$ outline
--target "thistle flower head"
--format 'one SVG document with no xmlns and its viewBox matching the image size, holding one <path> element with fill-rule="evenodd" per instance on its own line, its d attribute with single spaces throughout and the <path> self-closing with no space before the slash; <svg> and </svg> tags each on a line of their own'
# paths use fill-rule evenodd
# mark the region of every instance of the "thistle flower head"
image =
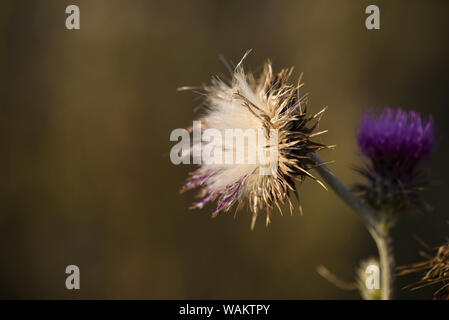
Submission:
<svg viewBox="0 0 449 320">
<path fill-rule="evenodd" d="M 398 275 L 403 275 L 420 272 L 424 272 L 424 274 L 419 281 L 407 287 L 413 290 L 433 285 L 440 284 L 441 286 L 434 294 L 434 300 L 449 300 L 449 243 L 448 243 L 439 247 L 435 251 L 434 256 L 429 256 L 426 254 L 428 260 L 408 265 L 398 267 L 399 272 Z"/>
<path fill-rule="evenodd" d="M 203 129 L 214 129 L 225 137 L 228 129 L 261 132 L 267 142 L 245 143 L 243 154 L 231 163 L 202 163 L 196 171 L 192 172 L 187 180 L 183 190 L 199 188 L 199 201 L 193 204 L 192 208 L 201 208 L 206 204 L 214 201 L 218 204 L 212 215 L 230 210 L 235 205 L 239 208 L 247 204 L 253 215 L 252 229 L 257 216 L 262 210 L 267 212 L 266 221 L 269 224 L 271 211 L 276 207 L 281 211 L 282 204 L 287 203 L 292 211 L 291 193 L 298 195 L 295 179 L 302 181 L 306 176 L 318 181 L 309 171 L 314 165 L 308 154 L 327 147 L 310 139 L 324 132 L 314 132 L 324 110 L 311 116 L 306 113 L 307 96 L 301 96 L 299 90 L 302 84 L 292 85 L 288 81 L 294 68 L 285 69 L 274 75 L 270 61 L 265 64 L 262 74 L 257 78 L 251 73 L 244 72 L 241 60 L 232 73 L 229 83 L 214 76 L 210 85 L 203 85 L 202 92 L 205 97 L 205 112 L 200 118 Z M 220 141 L 202 140 L 200 145 L 194 143 L 191 152 L 198 148 L 203 150 L 212 148 L 222 149 L 223 153 L 231 151 L 238 155 L 234 139 L 224 138 Z M 268 174 L 263 171 L 267 166 L 258 159 L 254 162 L 249 161 L 248 153 L 252 147 L 259 153 L 276 154 L 276 167 Z M 277 139 L 271 139 L 275 133 Z"/>
<path fill-rule="evenodd" d="M 412 111 L 407 112 L 399 108 L 397 109 L 386 108 L 379 116 L 369 111 L 363 115 L 358 136 L 358 143 L 363 154 L 375 162 L 383 162 L 396 163 L 401 166 L 414 167 L 420 160 L 429 156 L 433 150 L 435 145 L 434 126 L 432 116 L 425 122 L 419 113 Z"/>
<path fill-rule="evenodd" d="M 355 189 L 360 192 L 366 201 L 377 210 L 388 213 L 400 213 L 413 207 L 418 208 L 428 207 L 420 197 L 418 193 L 423 187 L 423 183 L 420 179 L 420 174 L 416 169 L 419 163 L 424 159 L 430 156 L 435 147 L 434 121 L 430 116 L 426 121 L 419 113 L 412 111 L 407 112 L 401 109 L 386 108 L 380 114 L 376 114 L 371 111 L 367 111 L 362 118 L 357 139 L 362 154 L 370 159 L 370 165 L 358 171 L 368 179 L 368 184 L 358 184 Z"/>
</svg>

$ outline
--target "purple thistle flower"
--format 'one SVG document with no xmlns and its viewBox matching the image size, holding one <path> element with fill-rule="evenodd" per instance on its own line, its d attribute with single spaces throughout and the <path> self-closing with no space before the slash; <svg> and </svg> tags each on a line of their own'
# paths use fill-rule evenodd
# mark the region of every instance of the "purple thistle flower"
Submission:
<svg viewBox="0 0 449 320">
<path fill-rule="evenodd" d="M 431 115 L 427 121 L 423 121 L 422 117 L 418 112 L 412 111 L 407 112 L 399 108 L 397 109 L 386 108 L 379 116 L 370 111 L 367 112 L 363 115 L 358 136 L 358 144 L 363 154 L 371 159 L 375 162 L 393 162 L 410 167 L 414 167 L 420 160 L 429 156 L 432 152 L 435 146 L 434 122 Z"/>
<path fill-rule="evenodd" d="M 427 120 L 423 120 L 421 114 L 414 111 L 405 111 L 400 108 L 396 109 L 386 108 L 379 115 L 367 110 L 362 117 L 357 139 L 362 154 L 371 159 L 371 164 L 358 170 L 369 182 L 365 184 L 357 184 L 354 190 L 359 192 L 367 203 L 380 212 L 394 214 L 406 211 L 413 207 L 423 209 L 429 207 L 418 194 L 425 184 L 416 168 L 420 161 L 430 156 L 435 147 L 435 140 L 434 123 L 431 115 Z"/>
</svg>

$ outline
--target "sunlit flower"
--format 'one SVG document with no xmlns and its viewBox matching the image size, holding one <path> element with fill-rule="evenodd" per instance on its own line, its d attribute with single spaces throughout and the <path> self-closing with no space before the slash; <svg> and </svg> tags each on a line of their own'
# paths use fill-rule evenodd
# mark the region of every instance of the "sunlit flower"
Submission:
<svg viewBox="0 0 449 320">
<path fill-rule="evenodd" d="M 254 146 L 245 145 L 245 152 L 251 147 L 256 148 L 258 152 L 277 151 L 276 170 L 270 174 L 262 174 L 263 165 L 259 161 L 255 163 L 211 164 L 201 163 L 200 168 L 190 174 L 182 191 L 197 188 L 201 189 L 197 197 L 202 199 L 193 204 L 192 208 L 201 208 L 209 202 L 215 201 L 217 206 L 212 215 L 228 211 L 235 205 L 239 208 L 247 204 L 253 215 L 252 229 L 259 213 L 263 210 L 267 213 L 266 220 L 269 224 L 271 211 L 276 207 L 281 211 L 282 204 L 287 203 L 293 212 L 291 194 L 299 195 L 294 180 L 302 181 L 306 176 L 320 182 L 308 172 L 314 165 L 308 154 L 327 147 L 310 139 L 326 131 L 314 133 L 324 109 L 311 117 L 306 112 L 306 96 L 300 96 L 299 90 L 302 84 L 292 85 L 288 82 L 294 68 L 281 70 L 278 74 L 274 74 L 269 60 L 265 65 L 262 73 L 257 79 L 253 74 L 245 72 L 242 66 L 243 58 L 231 73 L 231 80 L 227 82 L 216 77 L 213 78 L 210 85 L 203 85 L 202 93 L 205 97 L 205 112 L 200 118 L 203 129 L 212 128 L 222 133 L 229 129 L 254 130 L 261 130 L 269 143 L 266 145 L 259 143 Z M 201 149 L 207 148 L 217 142 L 202 140 Z M 276 144 L 270 141 L 274 131 L 277 135 Z M 193 144 L 191 151 L 198 148 L 198 144 Z"/>
<path fill-rule="evenodd" d="M 357 139 L 362 154 L 370 159 L 370 163 L 366 168 L 359 170 L 369 181 L 364 185 L 357 185 L 356 190 L 360 191 L 367 202 L 374 208 L 387 213 L 400 213 L 412 207 L 422 208 L 426 205 L 418 195 L 418 191 L 422 189 L 423 183 L 419 177 L 419 173 L 416 169 L 420 162 L 430 156 L 435 147 L 435 141 L 434 124 L 431 116 L 426 121 L 418 112 L 386 108 L 380 114 L 376 114 L 371 111 L 367 111 L 362 118 Z"/>
</svg>

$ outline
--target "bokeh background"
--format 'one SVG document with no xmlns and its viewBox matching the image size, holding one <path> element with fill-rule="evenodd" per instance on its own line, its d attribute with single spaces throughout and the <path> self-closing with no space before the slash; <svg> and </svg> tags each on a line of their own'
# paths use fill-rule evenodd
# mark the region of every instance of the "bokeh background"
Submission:
<svg viewBox="0 0 449 320">
<path fill-rule="evenodd" d="M 449 1 L 247 1 L 131 1 L 121 0 L 69 1 L 53 0 L 35 1 L 13 0 L 0 2 L 0 196 L 0 298 L 129 299 L 359 299 L 358 292 L 339 290 L 317 274 L 316 267 L 323 264 L 346 281 L 353 279 L 355 266 L 363 259 L 376 254 L 376 248 L 357 216 L 331 192 L 327 192 L 310 181 L 300 187 L 305 215 L 275 215 L 269 229 L 261 221 L 251 233 L 249 212 L 224 214 L 215 219 L 210 219 L 210 209 L 192 212 L 187 210 L 194 193 L 178 194 L 190 166 L 173 166 L 169 158 L 171 130 L 189 125 L 196 115 L 193 110 L 201 101 L 191 92 L 176 93 L 176 87 L 205 83 L 214 75 L 227 72 L 217 55 L 237 62 L 248 48 L 254 49 L 246 61 L 247 69 L 257 72 L 267 57 L 273 60 L 275 69 L 295 65 L 295 77 L 303 70 L 312 112 L 330 106 L 320 126 L 331 131 L 321 139 L 324 143 L 337 145 L 336 149 L 322 153 L 325 160 L 335 160 L 332 168 L 348 186 L 360 180 L 351 167 L 361 163 L 354 137 L 363 108 L 397 106 L 433 114 L 438 130 L 439 146 L 432 160 L 423 165 L 435 183 L 424 195 L 435 209 L 434 213 L 404 218 L 394 233 L 398 265 L 417 261 L 422 248 L 411 236 L 416 234 L 431 245 L 440 245 L 449 236 L 449 214 L 446 208 L 449 154 L 447 145 L 449 46 L 447 42 Z M 65 267 L 70 264 L 79 265 L 81 272 L 81 290 L 71 292 L 65 288 Z M 367 31 L 364 24 L 368 4 L 378 4 L 381 11 L 381 31 Z M 65 29 L 65 6 L 77 4 L 81 11 L 81 30 L 71 31 Z M 429 299 L 433 289 L 413 293 L 399 288 L 418 278 L 412 276 L 398 279 L 398 297 L 406 299 Z"/>
</svg>

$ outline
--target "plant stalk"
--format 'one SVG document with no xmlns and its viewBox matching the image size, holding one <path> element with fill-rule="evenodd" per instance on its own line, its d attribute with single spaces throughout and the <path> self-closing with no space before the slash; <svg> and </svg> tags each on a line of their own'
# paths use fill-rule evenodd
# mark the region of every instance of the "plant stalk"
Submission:
<svg viewBox="0 0 449 320">
<path fill-rule="evenodd" d="M 384 223 L 378 218 L 379 216 L 376 211 L 366 205 L 347 188 L 335 175 L 319 156 L 313 152 L 308 155 L 317 165 L 316 170 L 327 184 L 333 189 L 335 193 L 355 211 L 361 218 L 376 244 L 378 250 L 381 274 L 381 284 L 382 300 L 388 300 L 393 299 L 393 293 L 394 271 L 395 266 L 392 246 L 392 242 Z"/>
<path fill-rule="evenodd" d="M 369 230 L 377 246 L 379 254 L 380 267 L 381 271 L 381 286 L 382 300 L 389 300 L 393 299 L 394 295 L 395 265 L 392 243 L 391 237 L 386 233 L 379 235 L 378 233 L 374 233 Z"/>
</svg>

